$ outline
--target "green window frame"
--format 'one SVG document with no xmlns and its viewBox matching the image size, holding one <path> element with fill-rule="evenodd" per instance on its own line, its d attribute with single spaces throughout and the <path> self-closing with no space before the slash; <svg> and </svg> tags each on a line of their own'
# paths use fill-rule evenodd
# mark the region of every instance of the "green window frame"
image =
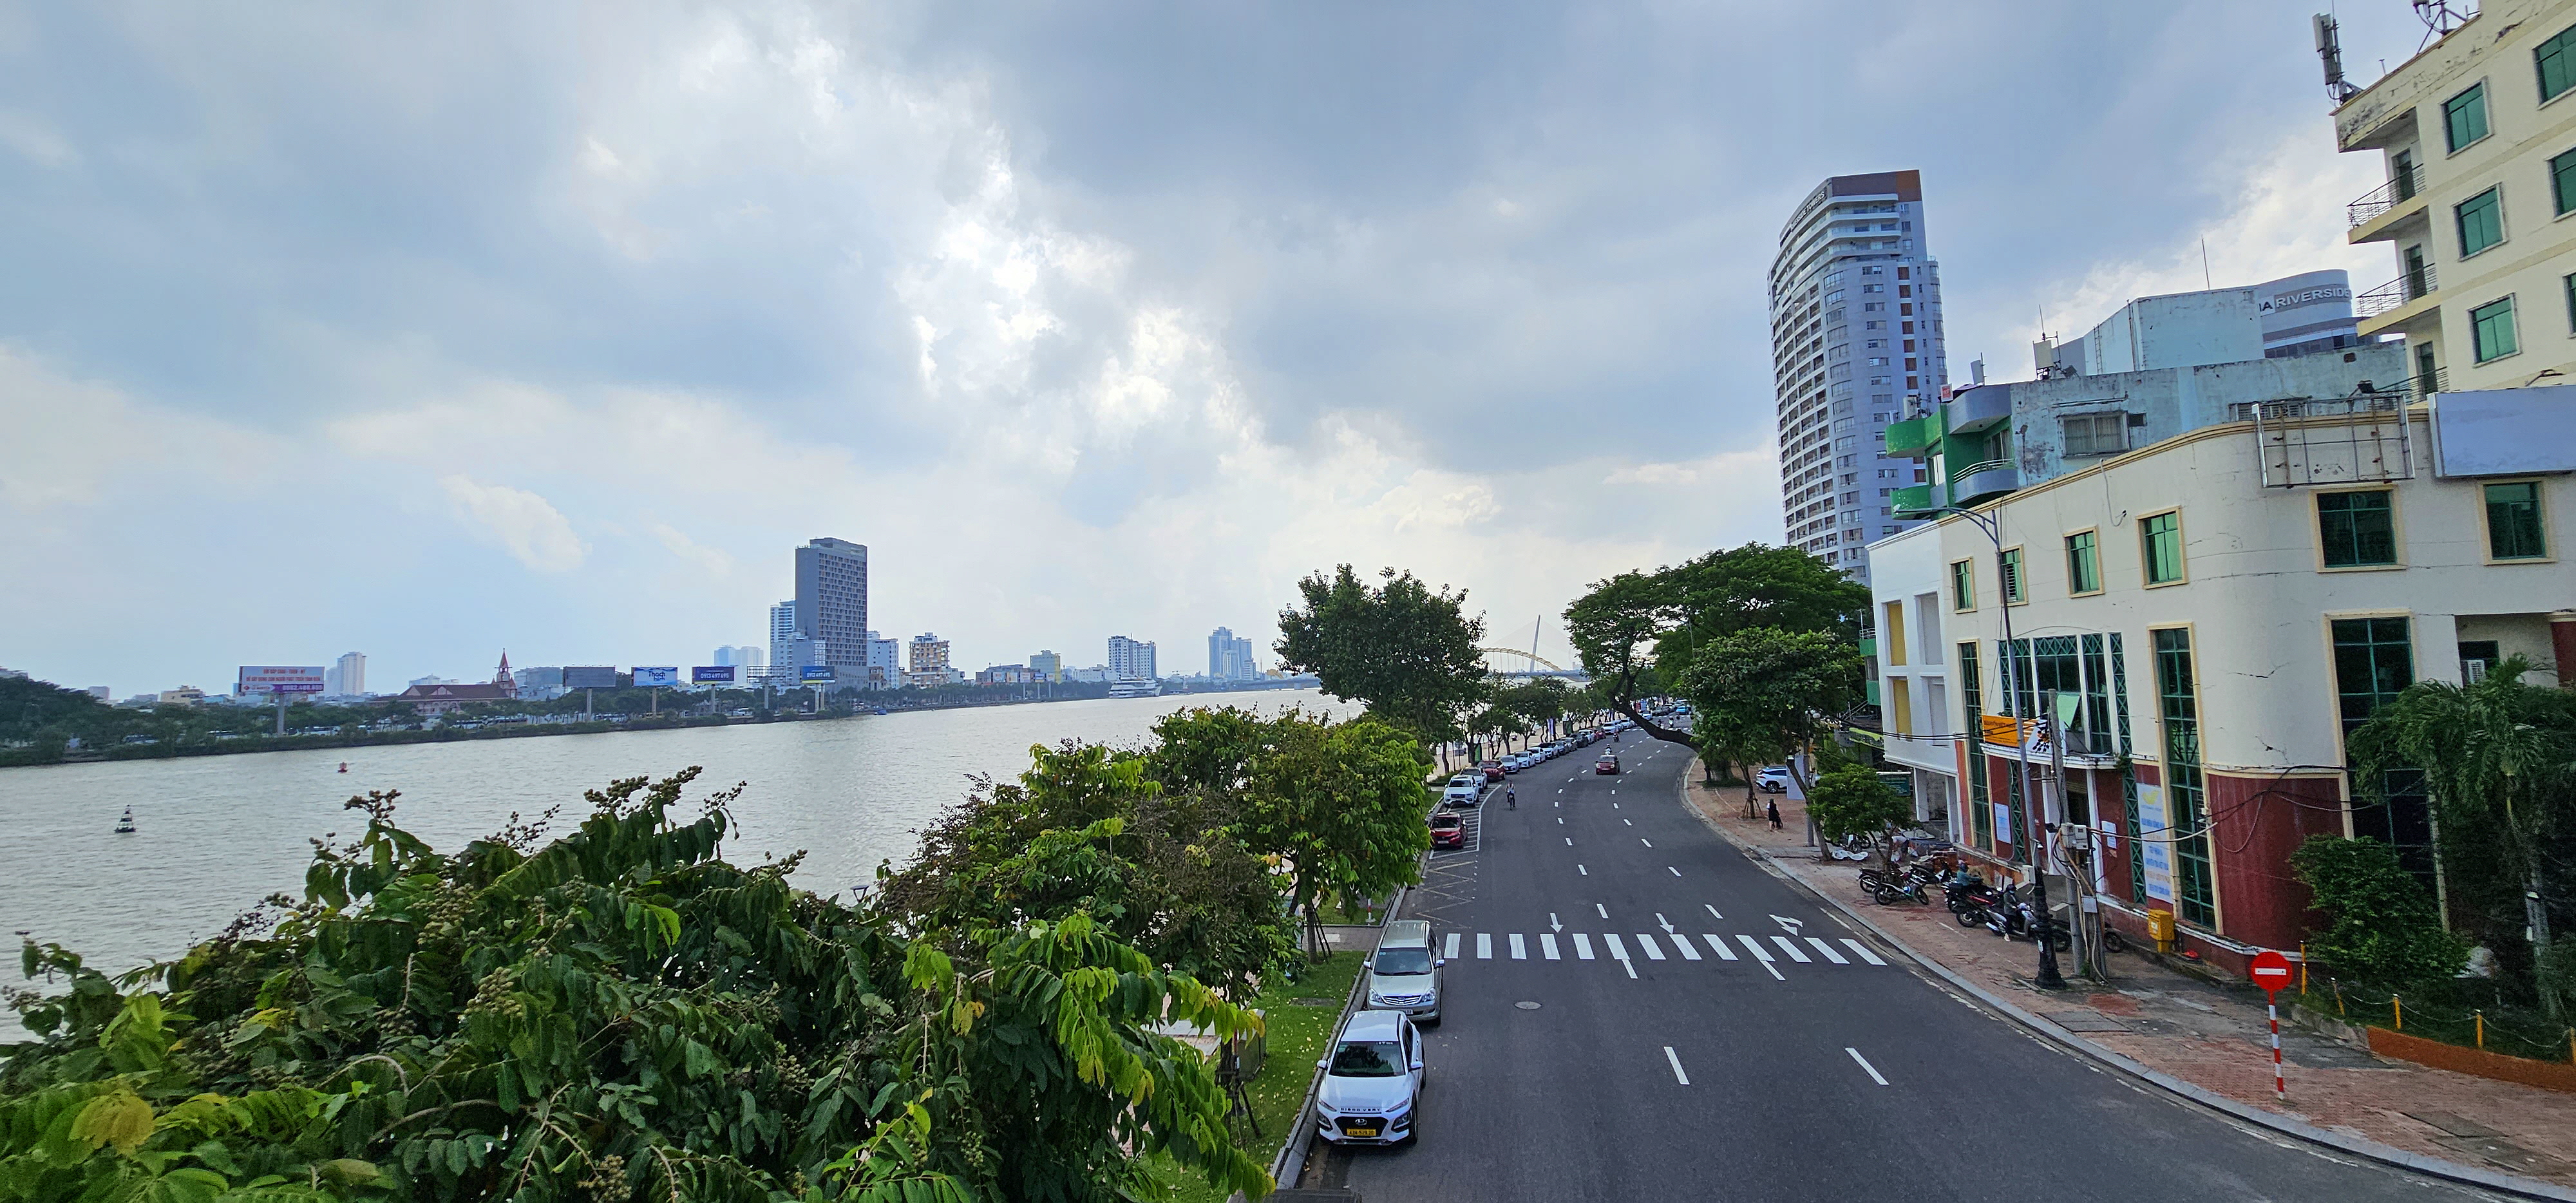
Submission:
<svg viewBox="0 0 2576 1203">
<path fill-rule="evenodd" d="M 2514 318 L 2513 298 L 2508 296 L 2470 310 L 2469 318 L 2473 340 L 2473 356 L 2477 363 L 2484 363 L 2518 353 L 2518 334 Z"/>
<path fill-rule="evenodd" d="M 2535 64 L 2541 102 L 2545 104 L 2576 85 L 2576 26 L 2572 26 L 2538 45 L 2535 51 Z"/>
<path fill-rule="evenodd" d="M 2018 604 L 2028 601 L 2026 575 L 2023 566 L 2023 555 L 2020 547 L 2003 551 L 2001 568 L 2003 593 L 2007 603 Z"/>
<path fill-rule="evenodd" d="M 2576 209 L 2576 149 L 2552 158 L 2549 164 L 2555 215 L 2564 215 Z"/>
<path fill-rule="evenodd" d="M 2410 620 L 2401 616 L 2333 620 L 2329 623 L 2340 728 L 2346 740 L 2374 714 L 2414 682 Z M 2354 835 L 2383 841 L 2398 851 L 2401 862 L 2430 883 L 2434 860 L 2430 807 L 2420 770 L 2394 768 L 2384 775 L 2378 797 L 2363 789 L 2350 790 Z"/>
<path fill-rule="evenodd" d="M 2489 131 L 2482 81 L 2457 94 L 2443 104 L 2447 151 L 2454 153 L 2486 137 Z"/>
<path fill-rule="evenodd" d="M 2563 289 L 2567 303 L 2571 333 L 2576 335 L 2576 274 L 2571 274 L 2562 278 Z"/>
<path fill-rule="evenodd" d="M 2321 493 L 2316 498 L 2323 565 L 2328 568 L 2344 568 L 2393 566 L 2398 562 L 2392 490 L 2379 489 Z"/>
<path fill-rule="evenodd" d="M 1982 738 L 1982 687 L 1978 646 L 1974 641 L 1962 641 L 1956 645 L 1969 750 L 1968 759 L 1969 788 L 1968 805 L 1970 827 L 1979 851 L 1992 853 L 1994 839 L 1992 802 Z"/>
<path fill-rule="evenodd" d="M 2140 519 L 2141 552 L 2146 584 L 2152 586 L 2174 583 L 2183 580 L 2184 563 L 2178 511 L 2170 511 Z"/>
<path fill-rule="evenodd" d="M 2102 590 L 2096 533 L 2088 531 L 2065 536 L 2065 547 L 2068 569 L 2070 595 L 2076 595 L 2093 593 Z"/>
<path fill-rule="evenodd" d="M 1963 560 L 1951 563 L 1951 589 L 1954 612 L 1972 612 L 1976 607 L 1976 599 L 1973 560 Z"/>
<path fill-rule="evenodd" d="M 2455 207 L 2455 224 L 2463 258 L 2471 257 L 2501 243 L 2504 239 L 2501 222 L 2500 187 L 2492 187 Z"/>
<path fill-rule="evenodd" d="M 2210 854 L 2204 786 L 2200 758 L 2191 638 L 2188 629 L 2171 628 L 2151 631 L 2160 714 L 2164 729 L 2165 788 L 2170 832 L 2182 833 L 2172 836 L 2175 902 L 2181 919 L 2206 926 L 2215 924 L 2214 874 Z"/>
<path fill-rule="evenodd" d="M 2496 560 L 2530 560 L 2547 558 L 2548 553 L 2538 481 L 2487 484 L 2483 490 L 2490 558 Z"/>
</svg>

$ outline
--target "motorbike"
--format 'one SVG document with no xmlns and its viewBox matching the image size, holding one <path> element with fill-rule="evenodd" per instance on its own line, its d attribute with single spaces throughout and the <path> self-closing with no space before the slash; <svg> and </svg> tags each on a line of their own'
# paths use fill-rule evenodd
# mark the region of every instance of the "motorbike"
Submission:
<svg viewBox="0 0 2576 1203">
<path fill-rule="evenodd" d="M 2006 885 L 1997 904 L 1985 908 L 1985 926 L 1990 932 L 2007 939 L 2037 939 L 2038 924 L 2034 909 L 2020 894 L 2016 886 Z M 2071 934 L 2064 925 L 2052 924 L 2048 932 L 2052 945 L 2061 952 L 2070 949 L 2072 944 Z"/>
</svg>

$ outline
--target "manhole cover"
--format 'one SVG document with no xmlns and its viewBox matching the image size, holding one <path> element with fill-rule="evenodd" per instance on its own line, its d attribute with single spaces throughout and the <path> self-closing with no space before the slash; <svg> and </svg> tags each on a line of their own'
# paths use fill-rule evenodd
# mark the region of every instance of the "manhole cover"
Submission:
<svg viewBox="0 0 2576 1203">
<path fill-rule="evenodd" d="M 1541 1004 L 1534 1001 L 1520 1001 L 1515 1004 L 1516 1008 L 1523 1010 L 1535 1010 L 1540 1009 Z"/>
<path fill-rule="evenodd" d="M 1308 997 L 1310 998 L 1294 998 L 1290 1000 L 1291 1005 L 1311 1007 L 1322 1007 L 1337 1006 L 1335 1000 Z"/>
</svg>

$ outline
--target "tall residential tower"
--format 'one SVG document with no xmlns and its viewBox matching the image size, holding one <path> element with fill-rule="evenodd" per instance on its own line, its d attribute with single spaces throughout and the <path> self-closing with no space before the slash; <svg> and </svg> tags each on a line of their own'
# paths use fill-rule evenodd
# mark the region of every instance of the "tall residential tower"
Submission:
<svg viewBox="0 0 2576 1203">
<path fill-rule="evenodd" d="M 1815 553 L 1866 583 L 1865 544 L 1908 526 L 1894 518 L 1891 493 L 1921 481 L 1919 464 L 1885 455 L 1886 426 L 1936 402 L 1946 381 L 1937 265 L 1929 254 L 1918 170 L 1829 177 L 1804 199 L 1784 228 L 1769 278 L 1780 460 L 1787 545 Z"/>
<path fill-rule="evenodd" d="M 837 538 L 818 538 L 795 550 L 795 621 L 805 637 L 822 642 L 824 662 L 836 668 L 844 680 L 863 681 L 867 676 L 868 574 L 867 547 Z"/>
</svg>

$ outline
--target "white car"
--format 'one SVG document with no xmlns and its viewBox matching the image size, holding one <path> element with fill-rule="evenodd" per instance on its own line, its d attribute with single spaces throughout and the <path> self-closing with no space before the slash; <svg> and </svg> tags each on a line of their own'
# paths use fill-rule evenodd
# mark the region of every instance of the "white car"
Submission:
<svg viewBox="0 0 2576 1203">
<path fill-rule="evenodd" d="M 1443 790 L 1442 806 L 1454 808 L 1472 808 L 1479 804 L 1486 781 L 1481 771 L 1456 774 Z"/>
<path fill-rule="evenodd" d="M 1761 769 L 1757 775 L 1756 784 L 1762 792 L 1782 793 L 1787 791 L 1791 783 L 1790 770 L 1785 766 L 1772 766 Z"/>
<path fill-rule="evenodd" d="M 1364 1010 L 1354 1013 L 1334 1043 L 1330 1056 L 1317 1063 L 1326 1073 L 1317 1096 L 1318 1135 L 1332 1143 L 1393 1144 L 1413 1140 L 1415 1110 L 1424 1082 L 1423 1046 L 1415 1026 L 1400 1011 Z"/>
</svg>

